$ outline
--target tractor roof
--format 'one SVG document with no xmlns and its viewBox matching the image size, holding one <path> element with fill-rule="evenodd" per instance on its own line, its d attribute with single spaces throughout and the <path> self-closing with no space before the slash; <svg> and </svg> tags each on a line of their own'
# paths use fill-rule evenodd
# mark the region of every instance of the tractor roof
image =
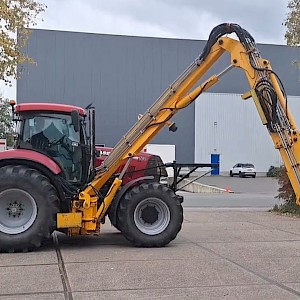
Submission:
<svg viewBox="0 0 300 300">
<path fill-rule="evenodd" d="M 78 112 L 81 116 L 85 116 L 86 112 L 83 108 L 75 106 L 62 104 L 41 103 L 24 103 L 16 105 L 15 110 L 16 113 L 28 112 L 33 111 L 48 111 L 60 113 L 70 113 L 74 110 L 77 110 Z"/>
</svg>

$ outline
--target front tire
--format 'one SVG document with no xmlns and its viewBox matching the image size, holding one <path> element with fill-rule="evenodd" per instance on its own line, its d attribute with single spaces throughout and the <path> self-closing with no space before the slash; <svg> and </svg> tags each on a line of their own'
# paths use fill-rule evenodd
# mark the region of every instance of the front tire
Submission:
<svg viewBox="0 0 300 300">
<path fill-rule="evenodd" d="M 163 184 L 153 183 L 144 183 L 136 186 L 128 192 L 126 194 L 121 200 L 118 210 L 118 224 L 125 238 L 131 242 L 134 246 L 141 247 L 161 247 L 166 245 L 172 241 L 176 237 L 182 226 L 183 218 L 183 211 L 180 199 L 173 191 Z"/>
<path fill-rule="evenodd" d="M 48 179 L 36 170 L 23 166 L 8 166 L 0 168 L 0 252 L 26 252 L 38 248 L 45 239 L 49 238 L 51 234 L 56 228 L 56 214 L 59 210 L 59 200 L 55 189 L 51 184 Z"/>
</svg>

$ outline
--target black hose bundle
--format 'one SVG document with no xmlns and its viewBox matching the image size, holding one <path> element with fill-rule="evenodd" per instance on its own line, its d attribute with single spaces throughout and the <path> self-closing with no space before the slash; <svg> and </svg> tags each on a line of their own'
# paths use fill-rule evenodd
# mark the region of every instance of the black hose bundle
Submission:
<svg viewBox="0 0 300 300">
<path fill-rule="evenodd" d="M 234 32 L 238 37 L 241 43 L 244 45 L 245 49 L 250 50 L 251 46 L 249 45 L 255 44 L 254 38 L 244 29 L 238 25 L 233 23 L 223 23 L 213 28 L 210 34 L 207 42 L 203 50 L 203 51 L 199 57 L 200 60 L 205 60 L 205 59 L 208 55 L 209 54 L 212 47 L 217 41 L 219 38 L 226 34 L 229 34 Z"/>
<path fill-rule="evenodd" d="M 268 129 L 272 132 L 274 131 L 273 125 L 278 123 L 277 106 L 278 100 L 277 95 L 273 87 L 270 82 L 270 81 L 262 79 L 257 83 L 255 87 L 255 91 L 257 95 L 262 108 L 266 117 L 268 123 L 267 124 Z"/>
<path fill-rule="evenodd" d="M 66 196 L 72 198 L 78 195 L 79 189 L 79 188 L 73 185 L 68 181 L 64 178 L 60 176 L 57 176 L 58 181 L 64 192 Z"/>
<path fill-rule="evenodd" d="M 198 59 L 203 62 L 209 54 L 214 44 L 224 35 L 228 34 L 235 33 L 249 55 L 249 60 L 252 68 L 261 73 L 260 74 L 260 79 L 255 86 L 255 90 L 258 96 L 259 101 L 266 117 L 268 123 L 267 126 L 270 131 L 274 131 L 274 125 L 278 124 L 279 120 L 278 113 L 278 106 L 279 104 L 277 95 L 275 90 L 268 75 L 270 73 L 274 74 L 277 78 L 283 95 L 286 100 L 286 109 L 285 114 L 288 122 L 287 105 L 287 98 L 284 89 L 280 80 L 278 76 L 274 71 L 266 69 L 265 67 L 259 65 L 260 54 L 255 43 L 254 39 L 249 32 L 241 27 L 237 24 L 231 23 L 223 23 L 213 28 L 209 36 L 207 43 Z"/>
</svg>

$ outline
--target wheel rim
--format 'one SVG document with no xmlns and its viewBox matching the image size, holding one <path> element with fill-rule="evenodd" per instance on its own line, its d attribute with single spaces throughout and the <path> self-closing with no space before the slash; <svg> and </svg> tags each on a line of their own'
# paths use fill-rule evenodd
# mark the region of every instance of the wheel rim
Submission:
<svg viewBox="0 0 300 300">
<path fill-rule="evenodd" d="M 23 190 L 15 188 L 11 188 L 13 189 L 8 189 L 0 193 L 0 231 L 7 234 L 19 234 L 25 231 L 32 226 L 36 218 L 37 214 L 37 207 L 36 203 L 34 199 L 30 194 Z"/>
<path fill-rule="evenodd" d="M 165 230 L 168 226 L 170 221 L 170 212 L 169 208 L 165 202 L 158 198 L 148 198 L 141 201 L 136 207 L 134 213 L 134 220 L 135 224 L 140 231 L 148 235 L 155 235 L 159 234 Z"/>
</svg>

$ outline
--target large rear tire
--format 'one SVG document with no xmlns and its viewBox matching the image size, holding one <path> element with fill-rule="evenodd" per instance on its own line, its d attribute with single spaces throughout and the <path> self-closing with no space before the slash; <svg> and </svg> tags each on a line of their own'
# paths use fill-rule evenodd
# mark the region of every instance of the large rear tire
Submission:
<svg viewBox="0 0 300 300">
<path fill-rule="evenodd" d="M 8 166 L 0 168 L 0 252 L 26 252 L 38 248 L 45 239 L 49 238 L 51 234 L 56 228 L 56 214 L 59 210 L 59 201 L 56 190 L 51 184 L 48 179 L 36 170 L 23 166 Z"/>
<path fill-rule="evenodd" d="M 161 247 L 166 245 L 172 241 L 176 237 L 182 226 L 183 218 L 183 211 L 180 199 L 173 191 L 163 184 L 153 183 L 143 183 L 134 187 L 122 198 L 118 210 L 118 225 L 126 239 L 130 241 L 134 246 L 141 247 Z"/>
<path fill-rule="evenodd" d="M 117 219 L 115 224 L 114 225 L 112 221 L 113 219 L 112 213 L 109 209 L 108 213 L 108 216 L 112 224 L 112 226 L 114 226 L 118 231 L 122 231 L 121 230 L 118 223 L 119 223 L 119 222 Z"/>
</svg>

